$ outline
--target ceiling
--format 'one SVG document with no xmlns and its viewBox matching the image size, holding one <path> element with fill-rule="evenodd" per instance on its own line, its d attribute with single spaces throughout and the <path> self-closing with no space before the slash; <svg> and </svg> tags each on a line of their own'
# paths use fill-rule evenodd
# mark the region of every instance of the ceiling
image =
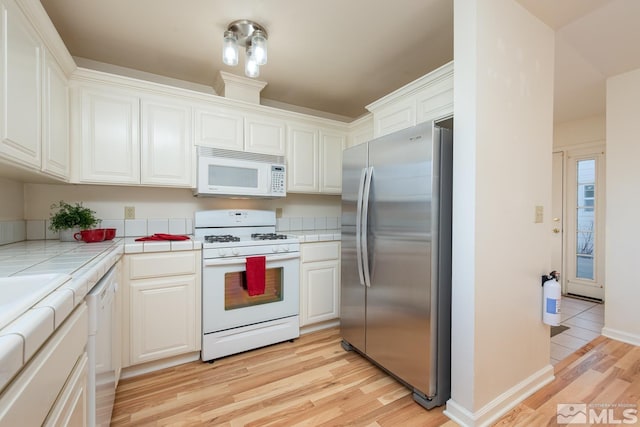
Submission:
<svg viewBox="0 0 640 427">
<path fill-rule="evenodd" d="M 371 0 L 188 0 L 109 0 L 40 0 L 73 56 L 209 86 L 213 85 L 218 69 L 243 76 L 243 57 L 238 67 L 225 66 L 221 60 L 222 34 L 230 22 L 239 19 L 251 19 L 266 27 L 269 37 L 269 63 L 262 67 L 259 79 L 268 83 L 261 95 L 263 99 L 333 114 L 348 121 L 365 113 L 366 105 L 453 59 L 453 0 L 412 0 L 376 1 L 373 8 Z M 555 121 L 560 122 L 604 113 L 605 89 L 604 82 L 607 77 L 640 67 L 640 56 L 634 42 L 640 39 L 640 26 L 636 25 L 640 12 L 640 0 L 516 0 L 556 31 L 556 58 Z"/>
</svg>

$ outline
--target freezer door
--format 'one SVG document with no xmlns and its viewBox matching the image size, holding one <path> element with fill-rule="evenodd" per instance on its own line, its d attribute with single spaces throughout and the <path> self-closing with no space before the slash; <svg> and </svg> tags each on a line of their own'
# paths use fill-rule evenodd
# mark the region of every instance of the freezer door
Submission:
<svg viewBox="0 0 640 427">
<path fill-rule="evenodd" d="M 341 302 L 340 317 L 342 338 L 354 347 L 363 352 L 365 351 L 365 287 L 362 278 L 361 263 L 358 263 L 358 250 L 357 239 L 360 234 L 355 228 L 362 222 L 356 216 L 361 209 L 362 201 L 361 195 L 363 184 L 363 171 L 366 171 L 367 161 L 367 144 L 362 144 L 348 149 L 343 152 L 342 194 L 341 241 Z"/>
<path fill-rule="evenodd" d="M 433 277 L 437 268 L 435 244 L 438 224 L 437 206 L 437 177 L 434 173 L 433 127 L 431 123 L 426 124 L 371 141 L 369 145 L 369 164 L 373 169 L 369 205 L 368 253 L 372 286 L 367 288 L 366 337 L 366 354 L 383 367 L 427 396 L 435 394 L 434 368 L 436 357 L 436 322 L 432 321 L 435 293 Z"/>
</svg>

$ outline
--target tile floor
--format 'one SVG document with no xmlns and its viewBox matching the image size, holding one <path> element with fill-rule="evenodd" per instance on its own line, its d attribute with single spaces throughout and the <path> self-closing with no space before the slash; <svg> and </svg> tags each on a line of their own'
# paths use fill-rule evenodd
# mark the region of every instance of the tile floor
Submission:
<svg viewBox="0 0 640 427">
<path fill-rule="evenodd" d="M 604 304 L 597 303 L 563 296 L 561 304 L 561 324 L 570 328 L 551 338 L 551 347 L 550 356 L 551 364 L 554 365 L 569 355 L 601 334 L 601 330 L 604 324 Z"/>
</svg>

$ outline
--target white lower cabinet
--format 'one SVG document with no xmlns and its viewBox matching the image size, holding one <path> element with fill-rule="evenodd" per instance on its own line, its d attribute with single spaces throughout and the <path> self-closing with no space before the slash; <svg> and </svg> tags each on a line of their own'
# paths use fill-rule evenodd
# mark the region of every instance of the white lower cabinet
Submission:
<svg viewBox="0 0 640 427">
<path fill-rule="evenodd" d="M 87 356 L 85 353 L 78 362 L 60 395 L 56 404 L 49 414 L 44 424 L 45 427 L 55 427 L 59 426 L 72 427 L 83 427 L 87 425 L 87 392 L 88 361 Z"/>
<path fill-rule="evenodd" d="M 88 337 L 88 323 L 87 306 L 83 303 L 69 316 L 25 366 L 22 371 L 0 395 L 0 426 L 39 426 L 47 423 L 51 425 L 67 425 L 63 423 L 56 423 L 51 417 L 61 420 L 69 419 L 74 421 L 70 425 L 85 425 L 87 417 L 81 417 L 86 406 L 86 381 L 82 381 L 83 375 L 86 379 L 86 354 L 85 349 Z"/>
<path fill-rule="evenodd" d="M 201 251 L 178 251 L 171 252 L 132 254 L 125 256 L 125 288 L 123 306 L 123 367 L 180 355 L 200 350 L 201 334 L 200 282 L 201 272 Z"/>
<path fill-rule="evenodd" d="M 339 318 L 340 296 L 340 242 L 331 241 L 329 242 L 305 243 L 301 245 L 301 285 L 300 324 L 303 326 Z"/>
</svg>

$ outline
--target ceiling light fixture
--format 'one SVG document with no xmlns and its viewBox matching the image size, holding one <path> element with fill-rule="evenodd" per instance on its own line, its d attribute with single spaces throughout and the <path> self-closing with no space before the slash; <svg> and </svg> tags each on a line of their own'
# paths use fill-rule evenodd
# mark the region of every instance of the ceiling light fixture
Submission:
<svg viewBox="0 0 640 427">
<path fill-rule="evenodd" d="M 268 36 L 265 28 L 255 22 L 248 20 L 238 20 L 228 24 L 228 29 L 224 32 L 222 58 L 224 63 L 231 66 L 238 65 L 238 46 L 245 47 L 245 76 L 255 78 L 259 76 L 260 66 L 267 64 L 267 42 Z"/>
</svg>

